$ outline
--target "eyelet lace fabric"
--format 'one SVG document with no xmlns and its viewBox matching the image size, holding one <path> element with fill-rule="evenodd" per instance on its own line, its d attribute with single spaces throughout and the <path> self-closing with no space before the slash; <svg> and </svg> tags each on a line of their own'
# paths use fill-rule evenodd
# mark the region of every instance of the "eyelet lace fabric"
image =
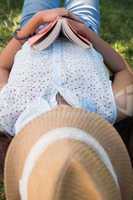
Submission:
<svg viewBox="0 0 133 200">
<path fill-rule="evenodd" d="M 14 127 L 17 120 L 25 110 L 28 106 L 33 104 L 37 106 L 37 100 L 40 98 L 44 100 L 49 104 L 51 108 L 57 105 L 56 98 L 56 94 L 59 92 L 69 104 L 73 106 L 82 108 L 90 112 L 95 112 L 97 113 L 110 122 L 114 123 L 116 119 L 116 107 L 111 86 L 111 82 L 109 78 L 109 74 L 107 69 L 103 62 L 103 57 L 93 47 L 85 49 L 71 42 L 67 39 L 62 37 L 57 39 L 50 47 L 42 51 L 37 51 L 30 47 L 27 41 L 23 46 L 22 49 L 18 51 L 15 57 L 14 64 L 11 71 L 8 82 L 0 92 L 0 129 L 14 136 Z"/>
</svg>

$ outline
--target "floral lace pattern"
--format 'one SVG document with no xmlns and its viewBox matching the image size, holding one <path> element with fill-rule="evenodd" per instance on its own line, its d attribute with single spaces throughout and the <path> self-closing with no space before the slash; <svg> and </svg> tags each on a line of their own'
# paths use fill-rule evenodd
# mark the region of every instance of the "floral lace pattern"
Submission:
<svg viewBox="0 0 133 200">
<path fill-rule="evenodd" d="M 66 101 L 74 106 L 77 106 L 76 101 L 69 96 L 71 95 L 77 98 L 78 102 L 78 107 L 81 107 L 86 110 L 91 112 L 95 112 L 99 114 L 110 122 L 114 123 L 116 119 L 116 109 L 110 80 L 108 71 L 105 66 L 101 54 L 96 51 L 93 47 L 85 49 L 71 42 L 65 38 L 58 38 L 50 47 L 42 51 L 37 51 L 31 48 L 27 42 L 23 45 L 22 49 L 18 51 L 15 57 L 14 64 L 11 71 L 8 82 L 0 92 L 0 129 L 5 131 L 12 135 L 14 134 L 14 126 L 16 121 L 21 114 L 26 108 L 30 104 L 40 97 L 42 97 L 47 101 L 52 104 L 52 100 L 59 91 L 62 95 Z"/>
</svg>

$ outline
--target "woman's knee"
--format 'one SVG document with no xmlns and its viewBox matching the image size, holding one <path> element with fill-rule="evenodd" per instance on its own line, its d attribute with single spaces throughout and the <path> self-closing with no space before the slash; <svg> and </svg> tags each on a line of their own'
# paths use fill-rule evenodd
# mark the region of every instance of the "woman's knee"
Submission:
<svg viewBox="0 0 133 200">
<path fill-rule="evenodd" d="M 133 115 L 133 84 L 129 84 L 131 85 L 128 85 L 122 89 L 116 92 L 114 89 L 114 95 L 117 108 L 118 114 L 118 120 L 124 119 L 124 118 L 128 117 L 132 117 Z"/>
<path fill-rule="evenodd" d="M 115 99 L 118 112 L 118 120 L 124 119 L 124 118 L 133 116 L 133 74 L 127 69 L 125 69 L 121 71 L 117 73 L 116 72 L 115 78 L 113 84 L 113 91 Z"/>
</svg>

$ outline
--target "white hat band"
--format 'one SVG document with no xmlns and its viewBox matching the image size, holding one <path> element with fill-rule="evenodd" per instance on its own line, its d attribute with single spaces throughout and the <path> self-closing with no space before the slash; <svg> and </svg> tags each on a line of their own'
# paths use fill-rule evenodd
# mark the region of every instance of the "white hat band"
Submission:
<svg viewBox="0 0 133 200">
<path fill-rule="evenodd" d="M 36 143 L 32 148 L 25 162 L 25 163 L 21 179 L 19 184 L 19 188 L 21 199 L 22 200 L 28 200 L 27 195 L 27 191 L 28 181 L 34 167 L 41 154 L 46 150 L 49 145 L 59 140 L 66 139 L 72 139 L 81 141 L 93 148 L 99 156 L 113 177 L 116 184 L 118 188 L 118 190 L 120 190 L 118 180 L 115 172 L 111 162 L 107 153 L 105 150 L 96 139 L 89 134 L 82 130 L 78 128 L 68 127 L 64 127 L 62 128 L 58 128 L 50 131 L 46 133 L 41 137 L 39 139 Z"/>
</svg>

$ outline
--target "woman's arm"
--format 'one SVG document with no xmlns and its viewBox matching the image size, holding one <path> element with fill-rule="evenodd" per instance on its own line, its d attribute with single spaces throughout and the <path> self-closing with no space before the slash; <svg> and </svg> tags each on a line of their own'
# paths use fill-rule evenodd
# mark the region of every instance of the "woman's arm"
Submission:
<svg viewBox="0 0 133 200">
<path fill-rule="evenodd" d="M 103 56 L 105 64 L 107 65 L 112 72 L 116 73 L 122 70 L 127 69 L 131 69 L 125 59 L 111 47 L 111 45 L 109 44 L 101 38 L 94 32 L 92 30 L 88 29 L 87 32 L 88 38 L 93 45 Z"/>
<path fill-rule="evenodd" d="M 14 58 L 14 57 L 17 52 L 21 47 L 25 41 L 24 40 L 20 42 L 14 38 L 13 37 L 4 49 L 0 55 L 0 88 L 2 88 L 6 83 L 8 79 L 11 68 L 13 64 Z M 40 23 L 40 19 L 39 15 L 35 15 L 24 28 L 23 27 L 21 32 L 20 30 L 19 36 L 22 37 L 26 36 L 33 32 L 39 24 Z"/>
<path fill-rule="evenodd" d="M 128 64 L 121 55 L 116 52 L 110 45 L 101 38 L 93 31 L 85 26 L 85 25 L 78 22 L 75 22 L 71 20 L 69 20 L 69 22 L 77 31 L 78 32 L 82 35 L 86 37 L 93 45 L 95 49 L 99 51 L 103 56 L 105 64 L 109 67 L 111 71 L 115 73 L 120 71 L 124 69 L 128 69 L 128 70 L 132 71 Z"/>
<path fill-rule="evenodd" d="M 16 40 L 15 39 L 11 39 L 11 40 L 5 48 L 0 55 L 0 89 L 6 84 L 9 76 L 9 71 L 10 73 L 11 66 L 13 62 L 14 56 L 19 49 L 21 48 L 21 44 Z"/>
<path fill-rule="evenodd" d="M 4 49 L 0 55 L 0 89 L 7 83 L 10 71 L 14 61 L 14 58 L 18 50 L 22 48 L 21 47 L 24 43 L 25 42 L 24 40 L 20 42 L 14 38 L 10 40 L 10 41 Z M 43 23 L 52 21 L 58 16 L 65 16 L 69 13 L 63 8 L 56 8 L 58 9 L 53 9 L 41 11 L 34 15 L 28 23 L 18 32 L 18 36 L 20 37 L 24 37 L 29 35 L 35 32 L 36 28 Z"/>
</svg>

